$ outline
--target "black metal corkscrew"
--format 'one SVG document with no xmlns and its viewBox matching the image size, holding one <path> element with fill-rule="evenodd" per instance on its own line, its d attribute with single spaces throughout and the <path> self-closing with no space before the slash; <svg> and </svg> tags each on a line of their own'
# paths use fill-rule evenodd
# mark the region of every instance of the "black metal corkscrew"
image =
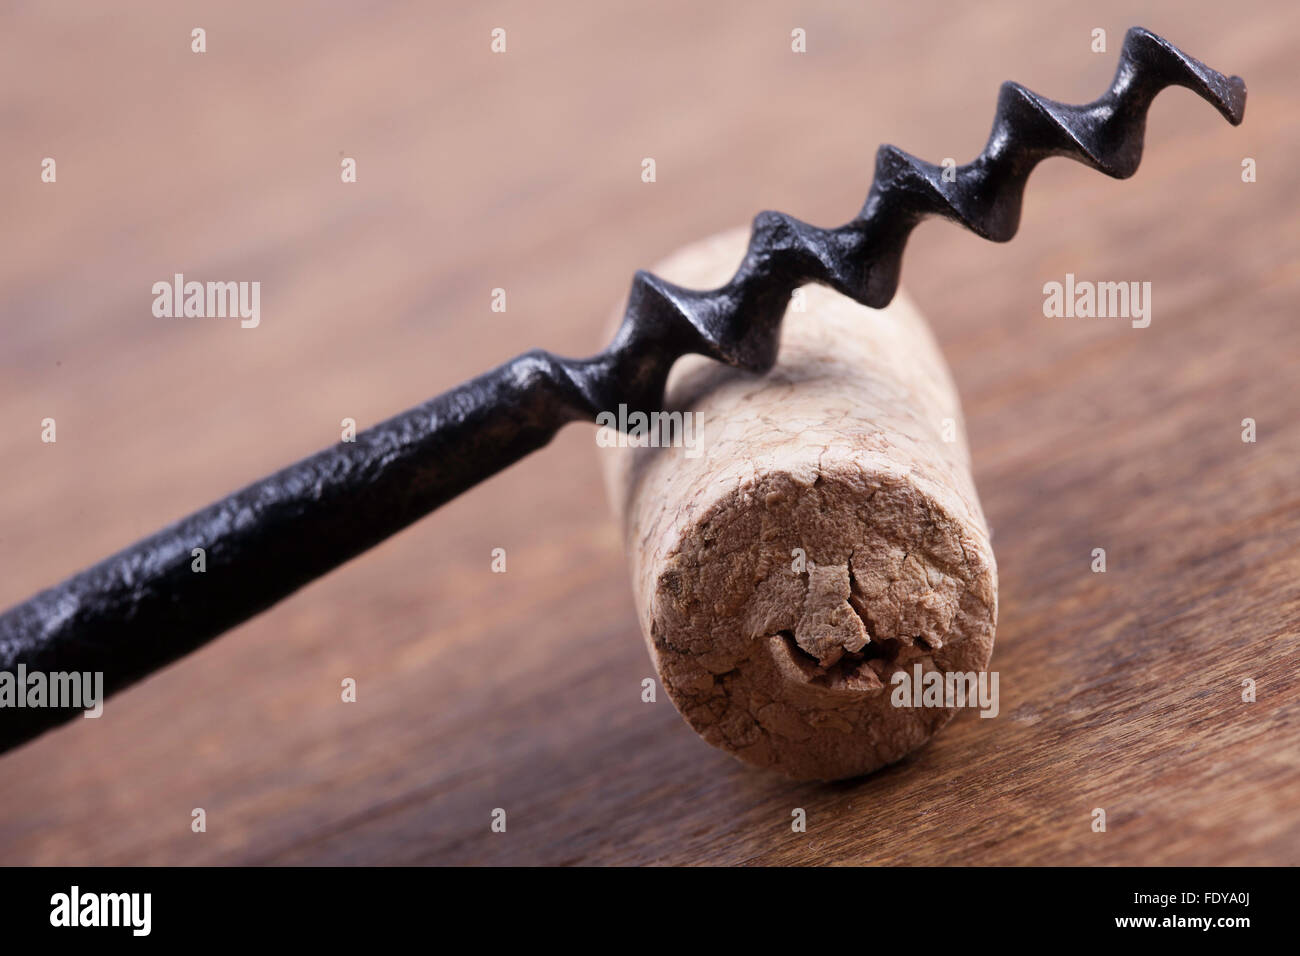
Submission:
<svg viewBox="0 0 1300 956">
<path fill-rule="evenodd" d="M 418 406 L 222 499 L 0 615 L 0 672 L 103 672 L 105 693 L 118 691 L 254 615 L 545 444 L 563 425 L 618 408 L 657 410 L 672 363 L 691 352 L 760 374 L 776 361 L 781 321 L 793 289 L 807 282 L 823 283 L 869 307 L 885 307 L 896 291 L 906 239 L 921 219 L 941 215 L 992 241 L 1009 241 L 1018 227 L 1024 185 L 1035 164 L 1050 156 L 1067 156 L 1119 179 L 1133 175 L 1141 158 L 1147 106 L 1168 85 L 1189 87 L 1236 126 L 1243 120 L 1246 90 L 1240 77 L 1224 77 L 1143 28 L 1127 32 L 1114 80 L 1103 97 L 1082 107 L 1056 103 L 1011 82 L 1002 86 L 991 135 L 981 155 L 952 174 L 888 145 L 879 148 L 872 188 L 858 216 L 843 226 L 825 230 L 773 211 L 757 215 L 745 259 L 729 283 L 710 292 L 680 288 L 641 270 L 635 274 L 621 327 L 608 349 L 593 357 L 576 361 L 533 350 Z M 75 715 L 75 709 L 0 707 L 0 750 L 8 749 Z M 206 573 L 192 571 L 193 548 L 205 549 Z"/>
</svg>

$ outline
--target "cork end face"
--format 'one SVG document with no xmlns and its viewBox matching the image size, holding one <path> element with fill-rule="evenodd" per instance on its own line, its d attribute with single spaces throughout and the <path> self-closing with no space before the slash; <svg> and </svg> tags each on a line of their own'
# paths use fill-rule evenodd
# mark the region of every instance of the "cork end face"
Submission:
<svg viewBox="0 0 1300 956">
<path fill-rule="evenodd" d="M 941 696 L 914 693 L 912 684 L 933 685 L 935 673 L 976 676 L 988 667 L 996 621 L 996 570 L 983 527 L 951 513 L 916 477 L 865 467 L 860 453 L 822 459 L 806 474 L 787 471 L 755 475 L 687 526 L 656 584 L 650 642 L 663 683 L 686 720 L 707 741 L 748 763 L 803 780 L 834 780 L 862 775 L 894 762 L 928 741 L 957 711 Z"/>
</svg>

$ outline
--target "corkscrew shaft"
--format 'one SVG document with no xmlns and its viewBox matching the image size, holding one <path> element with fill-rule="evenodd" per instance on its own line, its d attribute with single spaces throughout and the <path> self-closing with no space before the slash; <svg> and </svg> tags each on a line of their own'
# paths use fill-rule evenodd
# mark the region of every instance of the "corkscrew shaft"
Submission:
<svg viewBox="0 0 1300 956">
<path fill-rule="evenodd" d="M 546 360 L 531 352 L 420 405 L 265 478 L 185 518 L 0 615 L 0 671 L 15 674 L 102 673 L 102 692 L 112 694 L 258 613 L 546 443 L 562 425 L 583 413 L 552 387 Z M 0 752 L 80 712 L 51 706 L 0 707 Z"/>
</svg>

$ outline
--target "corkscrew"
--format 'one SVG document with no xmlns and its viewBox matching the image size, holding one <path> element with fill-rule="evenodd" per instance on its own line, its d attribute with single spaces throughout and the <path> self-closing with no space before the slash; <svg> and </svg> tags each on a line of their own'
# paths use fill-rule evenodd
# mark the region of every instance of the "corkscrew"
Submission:
<svg viewBox="0 0 1300 956">
<path fill-rule="evenodd" d="M 427 402 L 231 494 L 0 615 L 0 673 L 102 672 L 105 693 L 118 691 L 256 614 L 547 443 L 562 426 L 619 407 L 649 411 L 660 409 L 669 370 L 679 357 L 693 352 L 754 373 L 767 372 L 776 362 L 781 322 L 793 289 L 809 282 L 821 283 L 871 308 L 887 305 L 897 289 L 904 246 L 913 227 L 931 215 L 953 220 L 986 239 L 1007 242 L 1017 230 L 1026 180 L 1040 160 L 1066 156 L 1118 179 L 1133 175 L 1141 157 L 1147 109 L 1157 93 L 1172 84 L 1193 90 L 1236 126 L 1243 120 L 1246 90 L 1240 77 L 1224 77 L 1144 28 L 1127 32 L 1114 79 L 1103 97 L 1081 107 L 1055 102 L 1012 82 L 1002 86 L 988 143 L 974 160 L 949 172 L 886 144 L 877 151 L 874 180 L 859 215 L 838 228 L 821 229 L 775 211 L 756 216 L 747 252 L 731 281 L 708 292 L 682 288 L 641 270 L 634 277 L 622 322 L 608 349 L 578 361 L 532 350 Z M 0 707 L 0 750 L 8 749 L 77 714 L 75 709 Z M 204 551 L 205 572 L 193 570 L 193 553 Z"/>
</svg>

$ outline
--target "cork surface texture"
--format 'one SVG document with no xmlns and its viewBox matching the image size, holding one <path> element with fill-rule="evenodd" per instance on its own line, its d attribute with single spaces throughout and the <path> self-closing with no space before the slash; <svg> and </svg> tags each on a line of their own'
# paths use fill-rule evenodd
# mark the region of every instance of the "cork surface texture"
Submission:
<svg viewBox="0 0 1300 956">
<path fill-rule="evenodd" d="M 683 423 L 660 421 L 638 445 L 603 437 L 602 456 L 616 517 L 624 529 L 635 601 L 659 680 L 687 721 L 704 739 L 748 763 L 800 779 L 839 780 L 878 770 L 918 748 L 967 704 L 966 684 L 951 706 L 915 706 L 909 684 L 960 675 L 974 679 L 988 664 L 996 621 L 996 566 L 971 476 L 959 400 L 929 328 L 907 295 L 900 293 L 886 309 L 872 310 L 824 287 L 811 286 L 795 295 L 784 319 L 778 364 L 760 377 L 695 357 L 680 361 L 669 384 L 667 406 Z M 694 289 L 724 284 L 745 254 L 749 230 L 739 229 L 689 245 L 653 270 L 668 280 Z M 984 711 L 994 716 L 987 691 Z"/>
</svg>

